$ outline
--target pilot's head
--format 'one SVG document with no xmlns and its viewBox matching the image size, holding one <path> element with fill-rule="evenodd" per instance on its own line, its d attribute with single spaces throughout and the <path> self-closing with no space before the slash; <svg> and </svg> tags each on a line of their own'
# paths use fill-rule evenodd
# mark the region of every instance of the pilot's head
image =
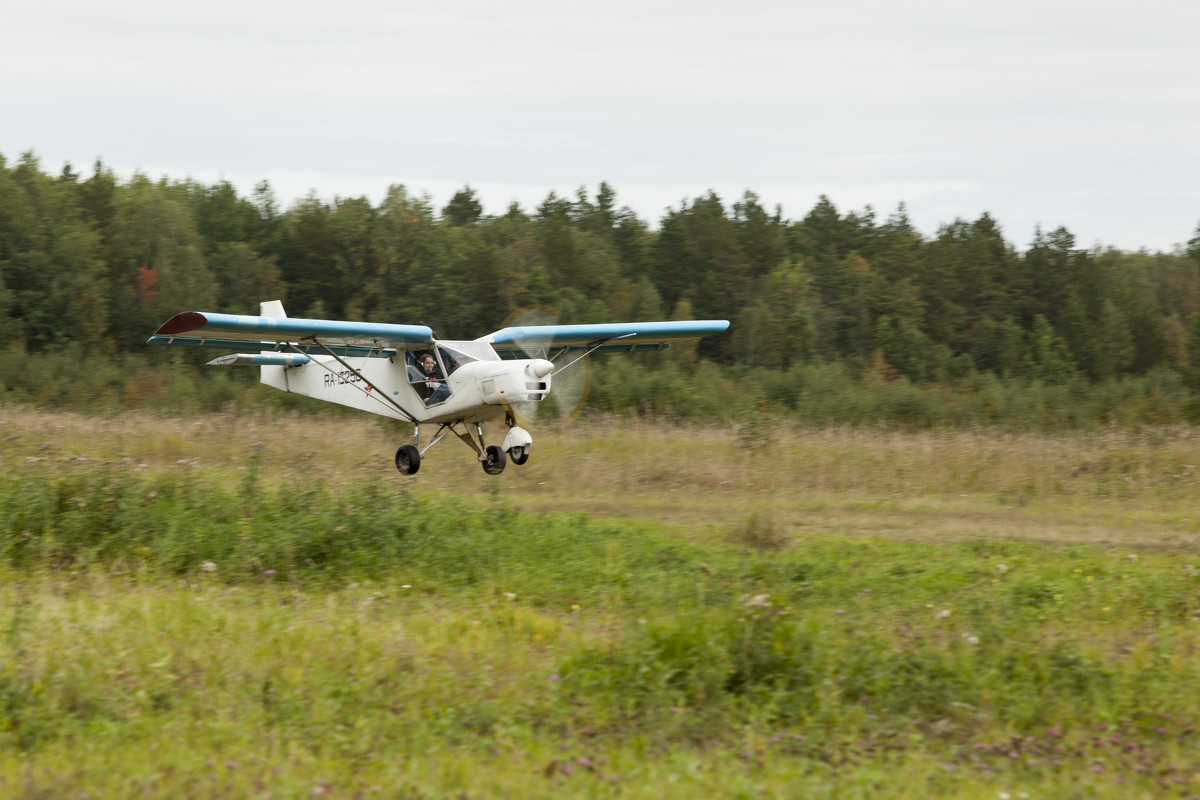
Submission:
<svg viewBox="0 0 1200 800">
<path fill-rule="evenodd" d="M 430 354 L 426 354 L 421 357 L 420 361 L 423 367 L 426 371 L 430 371 L 435 368 L 436 364 L 434 357 Z"/>
</svg>

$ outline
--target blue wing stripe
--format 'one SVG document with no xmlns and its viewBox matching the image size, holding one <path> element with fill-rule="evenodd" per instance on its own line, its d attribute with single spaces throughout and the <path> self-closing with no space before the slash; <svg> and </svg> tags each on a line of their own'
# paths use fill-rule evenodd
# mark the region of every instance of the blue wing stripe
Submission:
<svg viewBox="0 0 1200 800">
<path fill-rule="evenodd" d="M 225 339 L 244 340 L 258 340 L 269 339 L 278 342 L 286 342 L 315 338 L 327 344 L 338 344 L 368 346 L 374 343 L 386 343 L 404 349 L 431 345 L 433 341 L 432 330 L 426 326 L 402 325 L 393 324 L 225 314 L 201 312 L 186 312 L 170 318 L 155 333 L 161 336 L 178 336 L 188 334 L 195 338 L 206 338 L 212 334 L 221 334 Z"/>
<path fill-rule="evenodd" d="M 629 340 L 622 340 L 611 344 L 590 348 L 583 345 L 565 346 L 552 346 L 544 348 L 548 354 L 557 357 L 560 350 L 565 350 L 569 353 L 578 354 L 589 351 L 593 353 L 659 351 L 671 347 L 669 342 L 655 342 L 639 344 L 628 344 Z M 503 358 L 530 358 L 530 347 L 523 347 L 498 346 L 494 348 L 495 352 Z M 543 346 L 535 345 L 537 349 L 541 350 Z"/>
<path fill-rule="evenodd" d="M 729 322 L 725 320 L 686 320 L 678 321 L 570 325 L 512 327 L 502 329 L 482 339 L 497 346 L 516 345 L 523 347 L 536 346 L 584 346 L 623 336 L 633 334 L 625 343 L 643 345 L 690 339 L 720 333 L 728 328 Z M 620 347 L 615 345 L 615 349 L 630 349 Z"/>
</svg>

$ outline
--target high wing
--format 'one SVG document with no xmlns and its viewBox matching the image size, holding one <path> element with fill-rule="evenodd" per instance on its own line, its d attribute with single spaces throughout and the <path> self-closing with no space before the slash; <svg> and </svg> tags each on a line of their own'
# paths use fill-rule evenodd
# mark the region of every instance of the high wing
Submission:
<svg viewBox="0 0 1200 800">
<path fill-rule="evenodd" d="M 416 350 L 431 346 L 433 342 L 432 330 L 427 326 L 227 314 L 200 312 L 185 312 L 168 319 L 146 343 L 151 344 L 212 348 L 313 353 L 327 352 L 317 342 L 339 356 L 361 356 L 390 357 L 398 350 Z"/>
<path fill-rule="evenodd" d="M 506 327 L 475 341 L 489 342 L 501 357 L 527 357 L 532 350 L 587 350 L 592 352 L 645 350 L 667 348 L 672 342 L 693 339 L 723 332 L 730 326 L 727 320 L 684 320 L 676 321 Z"/>
</svg>

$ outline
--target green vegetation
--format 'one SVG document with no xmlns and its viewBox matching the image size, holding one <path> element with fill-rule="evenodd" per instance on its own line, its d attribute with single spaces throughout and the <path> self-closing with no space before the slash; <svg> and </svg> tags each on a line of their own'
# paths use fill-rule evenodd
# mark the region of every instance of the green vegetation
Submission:
<svg viewBox="0 0 1200 800">
<path fill-rule="evenodd" d="M 253 370 L 197 370 L 207 355 L 145 348 L 146 337 L 170 315 L 188 309 L 256 313 L 260 299 L 283 299 L 293 316 L 427 322 L 439 335 L 470 339 L 496 329 L 518 307 L 553 307 L 565 322 L 699 317 L 731 319 L 730 333 L 618 366 L 603 366 L 589 401 L 593 411 L 671 414 L 690 419 L 745 419 L 770 409 L 809 424 L 882 422 L 909 427 L 979 425 L 1042 430 L 1124 423 L 1157 424 L 1200 418 L 1194 391 L 1200 383 L 1200 235 L 1169 254 L 1079 249 L 1066 229 L 1037 233 L 1021 252 L 990 216 L 949 222 L 929 238 L 913 228 L 902 207 L 882 222 L 871 209 L 843 214 L 826 197 L 797 222 L 766 210 L 752 192 L 728 206 L 714 194 L 681 203 L 652 226 L 618 204 L 612 186 L 566 199 L 552 194 L 537 208 L 487 215 L 468 186 L 440 211 L 398 185 L 376 207 L 364 198 L 302 199 L 284 211 L 265 183 L 243 198 L 227 183 L 117 178 L 99 162 L 86 180 L 68 167 L 53 177 L 28 153 L 11 164 L 0 155 L 0 400 L 46 407 L 115 411 L 140 408 L 203 411 L 292 403 L 253 389 Z"/>
<path fill-rule="evenodd" d="M 870 209 L 843 215 L 825 198 L 799 222 L 767 212 L 750 192 L 729 208 L 713 194 L 670 209 L 654 228 L 618 206 L 611 186 L 487 217 L 468 186 L 441 210 L 395 186 L 377 208 L 362 198 L 301 201 L 282 211 L 266 184 L 244 199 L 227 184 L 117 179 L 99 163 L 91 177 L 46 174 L 31 154 L 0 165 L 0 796 L 35 797 L 951 797 L 1194 797 L 1200 795 L 1200 561 L 1200 449 L 1188 421 L 1200 416 L 1200 237 L 1171 253 L 1078 250 L 1068 231 L 1039 232 L 1020 253 L 990 217 L 949 223 L 927 239 L 898 211 L 881 223 Z M 530 464 L 491 479 L 467 459 L 432 456 L 422 473 L 401 483 L 389 466 L 399 428 L 258 387 L 254 370 L 201 370 L 204 354 L 144 348 L 145 337 L 169 315 L 190 308 L 248 313 L 275 297 L 298 316 L 427 322 L 440 334 L 475 338 L 520 306 L 554 306 L 566 322 L 700 317 L 733 319 L 730 333 L 666 353 L 596 361 L 587 414 L 571 432 L 545 425 Z"/>
<path fill-rule="evenodd" d="M 381 471 L 388 459 L 313 470 L 313 441 L 355 450 L 380 443 L 380 427 L 366 421 L 213 418 L 184 424 L 152 417 L 106 420 L 8 409 L 0 441 L 0 788 L 20 796 L 221 797 L 697 797 L 1190 797 L 1200 791 L 1200 565 L 1196 549 L 1195 435 L 1188 430 L 1058 437 L 800 431 L 771 444 L 725 430 L 629 425 L 618 449 L 604 425 L 552 438 L 524 470 L 495 479 L 465 472 L 401 482 Z M 686 464 L 661 472 L 673 452 L 730 451 L 723 468 Z M 659 521 L 653 503 L 676 493 L 683 507 L 710 501 L 695 524 L 673 510 Z M 590 506 L 618 509 L 602 516 L 518 509 Z"/>
</svg>

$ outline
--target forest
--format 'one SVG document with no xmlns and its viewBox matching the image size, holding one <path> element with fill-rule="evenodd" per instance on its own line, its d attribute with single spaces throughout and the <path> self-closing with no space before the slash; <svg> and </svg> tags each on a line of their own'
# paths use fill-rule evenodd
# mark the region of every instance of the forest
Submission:
<svg viewBox="0 0 1200 800">
<path fill-rule="evenodd" d="M 314 194 L 284 206 L 265 181 L 244 197 L 230 184 L 117 176 L 98 160 L 87 177 L 67 165 L 55 176 L 30 152 L 10 161 L 0 154 L 0 395 L 3 401 L 53 407 L 214 409 L 249 402 L 256 375 L 196 368 L 205 358 L 144 347 L 145 338 L 167 317 L 184 309 L 256 314 L 259 300 L 280 298 L 292 316 L 425 323 L 443 338 L 473 338 L 499 328 L 513 310 L 533 306 L 555 309 L 563 323 L 695 318 L 730 319 L 730 332 L 664 356 L 639 356 L 636 377 L 613 378 L 611 367 L 600 367 L 589 403 L 595 410 L 675 413 L 687 417 L 725 417 L 769 408 L 811 422 L 866 422 L 876 419 L 926 426 L 975 421 L 1039 426 L 1178 421 L 1200 417 L 1200 232 L 1170 253 L 1080 248 L 1069 230 L 1036 231 L 1024 248 L 1007 237 L 991 215 L 948 221 L 930 236 L 913 227 L 903 204 L 882 219 L 872 208 L 844 212 L 825 196 L 800 220 L 788 220 L 750 191 L 731 203 L 711 192 L 669 209 L 654 224 L 638 217 L 606 182 L 566 198 L 551 192 L 537 208 L 487 213 L 469 185 L 442 207 L 400 185 L 391 185 L 378 206 L 362 196 L 323 201 Z"/>
</svg>

